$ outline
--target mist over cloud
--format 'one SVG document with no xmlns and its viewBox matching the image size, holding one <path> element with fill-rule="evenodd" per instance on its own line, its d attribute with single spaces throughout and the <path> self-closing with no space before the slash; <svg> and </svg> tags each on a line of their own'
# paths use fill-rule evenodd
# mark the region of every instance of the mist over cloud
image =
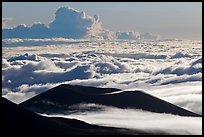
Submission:
<svg viewBox="0 0 204 137">
<path fill-rule="evenodd" d="M 100 105 L 96 104 L 82 104 L 74 107 L 78 109 L 79 110 L 84 108 L 95 107 L 100 108 L 101 111 L 96 112 L 88 111 L 75 113 L 66 115 L 60 114 L 42 114 L 40 115 L 51 117 L 55 117 L 74 118 L 85 121 L 92 124 L 95 124 L 103 126 L 107 126 L 124 128 L 135 129 L 143 130 L 150 133 L 166 133 L 174 135 L 188 135 L 195 134 L 199 135 L 202 134 L 202 118 L 198 117 L 186 117 L 168 114 L 162 113 L 154 113 L 146 111 L 135 109 L 121 109 L 113 107 Z"/>
</svg>

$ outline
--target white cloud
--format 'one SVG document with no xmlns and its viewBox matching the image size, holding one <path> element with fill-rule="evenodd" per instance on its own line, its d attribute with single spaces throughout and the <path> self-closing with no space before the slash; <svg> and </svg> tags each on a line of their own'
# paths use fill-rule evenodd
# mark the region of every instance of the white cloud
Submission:
<svg viewBox="0 0 204 137">
<path fill-rule="evenodd" d="M 105 126 L 108 126 L 124 128 L 135 129 L 140 130 L 151 133 L 160 133 L 158 132 L 164 133 L 180 135 L 187 135 L 192 134 L 201 135 L 202 133 L 202 118 L 200 117 L 187 117 L 179 116 L 168 114 L 154 113 L 146 111 L 139 110 L 133 109 L 122 109 L 111 107 L 103 106 L 95 104 L 82 104 L 84 105 L 79 105 L 77 109 L 76 105 L 75 108 L 78 110 L 83 109 L 83 107 L 88 108 L 92 106 L 92 107 L 96 107 L 101 108 L 100 111 L 93 112 L 91 111 L 80 112 L 66 115 L 58 114 L 49 115 L 43 114 L 42 115 L 50 117 L 54 117 L 75 118 L 89 123 L 94 124 Z"/>
<path fill-rule="evenodd" d="M 74 39 L 58 38 L 52 38 L 36 39 L 24 39 L 16 38 L 12 38 L 10 39 L 2 39 L 2 45 L 6 47 L 10 47 L 23 46 L 40 46 L 61 44 L 73 44 L 77 43 L 84 42 L 88 41 L 90 39 L 80 39 L 74 40 Z"/>
<path fill-rule="evenodd" d="M 28 85 L 34 84 L 38 84 L 55 83 L 73 80 L 76 79 L 86 79 L 91 78 L 94 76 L 94 72 L 89 65 L 84 65 L 76 66 L 70 69 L 66 70 L 61 69 L 61 68 L 56 66 L 55 63 L 49 60 L 48 61 L 32 62 L 27 63 L 22 66 L 14 66 L 10 68 L 2 70 L 3 76 L 4 76 L 4 80 L 2 82 L 3 87 L 6 87 L 15 88 L 23 84 L 30 84 Z M 20 77 L 20 81 L 15 79 L 19 79 Z"/>
<path fill-rule="evenodd" d="M 130 53 L 127 54 L 123 53 L 124 54 L 120 53 L 119 54 L 117 53 L 103 53 L 103 54 L 112 56 L 116 57 L 129 58 L 137 60 L 142 59 L 165 59 L 166 57 L 166 55 L 157 55 L 146 53 L 138 53 L 134 54 Z"/>
<path fill-rule="evenodd" d="M 177 96 L 164 97 L 164 99 L 174 103 L 175 104 L 189 110 L 202 115 L 202 95 L 200 94 L 186 94 Z M 182 101 L 181 99 L 182 97 Z"/>
<path fill-rule="evenodd" d="M 160 70 L 153 72 L 156 74 L 175 74 L 179 76 L 181 75 L 185 75 L 186 74 L 191 75 L 199 73 L 202 73 L 202 58 L 200 59 L 194 60 L 190 60 L 190 62 L 185 62 L 187 61 L 183 62 L 179 61 L 175 63 L 170 66 L 162 68 Z"/>
<path fill-rule="evenodd" d="M 163 99 L 174 104 L 189 110 L 202 115 L 202 81 L 198 82 L 193 82 L 187 81 L 189 82 L 180 83 L 176 84 L 160 85 L 152 87 L 148 87 L 146 91 L 148 91 L 148 93 L 153 94 L 153 95 Z"/>
<path fill-rule="evenodd" d="M 31 98 L 37 94 L 34 92 L 14 92 L 7 90 L 8 91 L 3 91 L 7 89 L 2 89 L 3 92 L 7 92 L 3 95 L 2 96 L 4 97 L 15 103 L 17 103 L 17 104 L 22 102 L 30 98 Z"/>
<path fill-rule="evenodd" d="M 202 81 L 202 74 L 200 73 L 196 74 L 188 75 L 184 75 L 175 77 L 169 78 L 165 80 L 160 81 L 161 83 L 160 82 L 161 85 L 170 84 L 182 83 L 186 82 L 201 81 Z"/>
<path fill-rule="evenodd" d="M 13 102 L 18 104 L 35 96 L 36 96 L 36 95 L 48 90 L 49 89 L 53 88 L 61 84 L 59 83 L 52 84 L 48 83 L 49 84 L 32 84 L 34 85 L 23 84 L 15 89 L 15 91 L 11 91 L 14 90 L 14 89 L 3 88 L 2 91 L 2 96 L 12 101 Z"/>
<path fill-rule="evenodd" d="M 118 39 L 129 40 L 134 40 L 145 39 L 154 40 L 158 39 L 158 36 L 151 33 L 140 33 L 135 31 L 125 32 L 115 32 L 105 29 L 102 27 L 102 23 L 97 15 L 91 16 L 87 15 L 84 11 L 79 11 L 73 8 L 69 7 L 60 7 L 55 13 L 55 17 L 53 21 L 52 21 L 47 25 L 43 24 L 39 22 L 35 23 L 31 26 L 30 27 L 23 24 L 17 26 L 13 28 L 5 28 L 7 23 L 12 19 L 4 18 L 2 20 L 2 37 L 3 39 L 8 38 L 19 38 L 24 39 L 33 38 L 37 39 L 42 38 L 72 38 L 76 39 L 80 38 L 99 39 L 105 39 L 112 40 L 116 38 Z M 50 44 L 50 41 L 46 43 Z M 19 43 L 16 45 L 18 45 L 23 43 Z M 38 45 L 40 44 L 36 43 L 34 43 Z"/>
<path fill-rule="evenodd" d="M 90 33 L 93 33 L 94 30 L 94 34 L 99 31 L 101 30 L 101 22 L 99 21 L 99 17 L 95 15 L 96 16 L 92 17 L 88 15 L 87 16 L 85 12 L 81 12 L 69 7 L 62 7 L 58 9 L 55 14 L 56 15 L 54 21 L 49 24 L 50 30 L 52 32 L 55 34 L 54 37 L 60 37 L 77 38 L 81 38 L 86 35 Z"/>
<path fill-rule="evenodd" d="M 117 39 L 126 40 L 155 40 L 159 39 L 159 35 L 156 35 L 149 32 L 142 33 L 134 31 L 126 32 L 119 32 L 121 31 L 117 32 L 116 31 L 116 35 Z"/>
<path fill-rule="evenodd" d="M 10 22 L 14 19 L 11 18 L 2 18 L 2 29 L 4 29 L 8 27 Z"/>
<path fill-rule="evenodd" d="M 37 61 L 41 60 L 39 58 L 36 54 L 30 55 L 27 53 L 26 54 L 12 57 L 8 59 L 8 61 L 12 61 L 21 60 L 26 60 Z"/>
<path fill-rule="evenodd" d="M 2 69 L 8 68 L 12 66 L 10 64 L 6 59 L 2 59 Z"/>
</svg>

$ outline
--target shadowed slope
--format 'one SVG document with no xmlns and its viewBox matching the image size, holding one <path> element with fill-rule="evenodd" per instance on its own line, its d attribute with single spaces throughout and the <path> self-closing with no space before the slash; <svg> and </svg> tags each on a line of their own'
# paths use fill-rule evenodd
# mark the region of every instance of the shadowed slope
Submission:
<svg viewBox="0 0 204 137">
<path fill-rule="evenodd" d="M 82 121 L 74 119 L 68 119 L 56 117 L 45 117 L 29 111 L 24 109 L 17 105 L 11 102 L 4 98 L 1 98 L 1 112 L 2 110 L 1 117 L 3 118 L 3 122 L 1 119 L 1 133 L 4 135 L 68 135 L 70 134 L 77 135 L 83 134 L 87 135 L 92 134 L 98 135 L 102 134 L 113 135 L 133 134 L 137 135 L 138 134 L 149 134 L 151 133 L 146 133 L 142 131 L 131 130 L 127 129 L 109 127 L 105 127 L 93 125 L 88 124 Z M 159 132 L 159 131 L 154 134 L 164 134 L 166 133 Z"/>
<path fill-rule="evenodd" d="M 38 112 L 41 113 L 60 113 L 60 111 L 66 110 L 69 106 L 78 104 L 83 103 L 92 103 L 104 105 L 117 107 L 120 108 L 127 108 L 140 109 L 153 112 L 162 113 L 169 113 L 184 116 L 193 116 L 197 117 L 201 116 L 197 114 L 184 109 L 172 104 L 160 99 L 143 92 L 139 91 L 128 91 L 116 93 L 110 93 L 112 92 L 119 91 L 119 89 L 97 88 L 92 87 L 76 86 L 63 84 L 61 85 L 56 87 L 36 96 L 20 104 L 22 106 L 32 111 Z"/>
</svg>

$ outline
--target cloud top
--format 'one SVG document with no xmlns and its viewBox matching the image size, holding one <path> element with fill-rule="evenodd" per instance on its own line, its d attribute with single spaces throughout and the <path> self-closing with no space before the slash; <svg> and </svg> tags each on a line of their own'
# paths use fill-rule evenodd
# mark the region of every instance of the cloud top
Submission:
<svg viewBox="0 0 204 137">
<path fill-rule="evenodd" d="M 86 15 L 86 13 L 82 11 L 81 12 L 74 9 L 70 7 L 62 7 L 58 9 L 55 14 L 55 18 L 54 21 L 49 24 L 49 27 L 54 36 L 68 37 L 71 38 L 80 38 L 86 35 L 92 31 L 100 31 L 101 27 L 101 22 L 99 21 L 99 17 L 96 15 L 93 17 Z"/>
</svg>

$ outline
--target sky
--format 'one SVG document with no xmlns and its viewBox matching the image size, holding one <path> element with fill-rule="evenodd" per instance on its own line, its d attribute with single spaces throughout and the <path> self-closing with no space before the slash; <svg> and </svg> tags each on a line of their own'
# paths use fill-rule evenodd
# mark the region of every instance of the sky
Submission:
<svg viewBox="0 0 204 137">
<path fill-rule="evenodd" d="M 89 15 L 99 15 L 100 19 L 103 23 L 103 27 L 113 31 L 130 31 L 149 32 L 160 35 L 166 37 L 186 39 L 201 40 L 202 36 L 202 2 L 181 2 L 183 3 L 175 2 L 153 2 L 116 2 L 79 2 L 3 2 L 2 7 L 2 20 L 7 18 L 6 27 L 12 27 L 16 26 L 20 24 L 25 24 L 31 26 L 35 22 L 39 22 L 47 24 L 54 20 L 56 10 L 60 7 L 65 6 L 70 6 L 77 10 L 86 12 Z"/>
</svg>

